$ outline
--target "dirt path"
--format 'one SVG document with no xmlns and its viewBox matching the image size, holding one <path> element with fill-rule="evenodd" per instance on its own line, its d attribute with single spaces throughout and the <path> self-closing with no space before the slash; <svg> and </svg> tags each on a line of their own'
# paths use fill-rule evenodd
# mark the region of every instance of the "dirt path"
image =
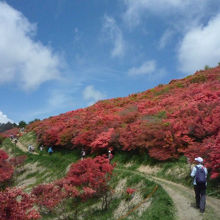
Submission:
<svg viewBox="0 0 220 220">
<path fill-rule="evenodd" d="M 198 209 L 195 208 L 195 204 L 194 191 L 180 184 L 179 184 L 150 175 L 136 171 L 130 171 L 130 172 L 144 176 L 160 184 L 169 195 L 172 199 L 175 205 L 176 211 L 176 219 L 179 220 L 220 220 L 220 200 L 211 197 L 207 197 L 207 203 L 206 210 L 204 214 L 200 213 Z"/>
<path fill-rule="evenodd" d="M 154 177 L 149 177 L 161 185 L 167 192 L 174 202 L 175 203 L 177 214 L 176 212 L 177 219 L 182 220 L 192 220 L 196 219 L 201 220 L 205 219 L 209 220 L 216 219 L 220 219 L 220 201 L 214 198 L 208 197 L 207 198 L 207 203 L 206 212 L 203 214 L 200 213 L 198 209 L 195 208 L 195 206 L 194 191 L 180 184 L 177 184 L 160 178 Z"/>
<path fill-rule="evenodd" d="M 24 152 L 28 152 L 28 148 L 24 146 L 21 142 L 17 141 L 16 146 L 17 147 Z M 31 152 L 31 153 L 37 155 L 39 154 L 35 152 Z M 15 144 L 14 140 L 13 143 Z M 29 152 L 29 153 L 30 153 L 30 152 Z"/>
</svg>

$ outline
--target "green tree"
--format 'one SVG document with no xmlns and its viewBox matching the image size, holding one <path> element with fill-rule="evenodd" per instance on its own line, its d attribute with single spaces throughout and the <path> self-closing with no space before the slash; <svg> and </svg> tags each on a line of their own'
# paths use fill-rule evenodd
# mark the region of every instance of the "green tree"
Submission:
<svg viewBox="0 0 220 220">
<path fill-rule="evenodd" d="M 33 120 L 28 123 L 29 124 L 34 123 L 32 122 L 40 121 L 40 119 L 37 119 L 37 118 Z"/>
<path fill-rule="evenodd" d="M 211 68 L 207 65 L 205 65 L 204 69 L 207 70 Z"/>
<path fill-rule="evenodd" d="M 25 121 L 20 121 L 18 127 L 21 128 L 27 127 L 25 126 L 27 125 Z"/>
</svg>

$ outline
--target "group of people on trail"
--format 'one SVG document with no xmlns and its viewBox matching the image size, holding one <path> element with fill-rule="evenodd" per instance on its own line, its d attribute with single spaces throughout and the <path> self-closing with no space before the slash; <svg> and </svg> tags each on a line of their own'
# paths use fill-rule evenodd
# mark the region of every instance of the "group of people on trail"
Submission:
<svg viewBox="0 0 220 220">
<path fill-rule="evenodd" d="M 113 157 L 112 150 L 112 149 L 108 149 L 108 153 L 107 156 L 109 160 L 110 163 Z M 84 160 L 86 155 L 86 152 L 84 148 L 82 148 L 81 153 L 81 160 Z"/>
<path fill-rule="evenodd" d="M 203 159 L 200 157 L 196 157 L 195 160 L 196 164 L 197 163 L 193 168 L 191 172 L 191 177 L 193 178 L 193 182 L 195 194 L 196 206 L 201 211 L 199 212 L 204 213 L 205 209 L 206 201 L 206 196 L 207 178 L 207 173 L 208 175 L 207 169 L 203 164 Z"/>
<path fill-rule="evenodd" d="M 35 151 L 35 147 L 33 145 L 29 144 L 28 147 L 28 151 L 29 153 L 33 153 Z M 49 155 L 52 155 L 53 151 L 53 148 L 51 147 L 49 147 L 47 151 Z M 42 145 L 39 147 L 40 153 L 42 153 L 44 149 L 43 145 Z"/>
</svg>

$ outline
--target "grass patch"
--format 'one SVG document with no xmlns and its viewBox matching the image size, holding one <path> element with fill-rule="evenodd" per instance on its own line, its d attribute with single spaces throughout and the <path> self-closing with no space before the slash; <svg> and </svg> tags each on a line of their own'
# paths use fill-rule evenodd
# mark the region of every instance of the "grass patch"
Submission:
<svg viewBox="0 0 220 220">
<path fill-rule="evenodd" d="M 147 153 L 148 152 L 143 151 L 143 152 L 134 151 L 124 152 L 122 151 L 118 152 L 116 151 L 113 158 L 112 162 L 117 164 L 117 167 L 123 167 L 127 165 L 125 164 L 131 164 L 130 166 L 126 167 L 126 168 L 130 170 L 134 170 L 138 168 L 141 165 L 152 165 L 152 166 L 157 164 L 158 162 L 158 161 L 154 159 L 149 157 Z"/>
<path fill-rule="evenodd" d="M 190 81 L 192 83 L 204 83 L 207 79 L 207 77 L 203 74 L 196 74 L 198 75 L 194 75 Z"/>
</svg>

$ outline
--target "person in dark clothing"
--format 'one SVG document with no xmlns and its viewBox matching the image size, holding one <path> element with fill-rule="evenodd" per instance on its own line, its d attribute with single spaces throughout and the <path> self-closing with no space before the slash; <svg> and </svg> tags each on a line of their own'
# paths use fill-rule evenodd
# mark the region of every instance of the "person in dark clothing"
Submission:
<svg viewBox="0 0 220 220">
<path fill-rule="evenodd" d="M 207 180 L 206 182 L 208 172 L 207 171 L 206 167 L 204 167 L 203 163 L 203 159 L 200 157 L 196 157 L 195 160 L 197 164 L 197 165 L 193 167 L 191 174 L 191 178 L 192 176 L 194 178 L 193 182 L 195 194 L 196 203 L 196 207 L 199 208 L 201 213 L 202 213 L 205 211 L 206 199 L 206 192 Z M 202 179 L 200 178 L 205 179 L 204 180 L 200 182 L 198 179 Z M 205 177 L 201 177 L 203 174 L 204 176 Z M 200 177 L 198 176 L 200 175 Z"/>
<path fill-rule="evenodd" d="M 81 154 L 81 160 L 84 160 L 86 155 L 86 153 L 84 149 L 82 149 Z"/>
</svg>

